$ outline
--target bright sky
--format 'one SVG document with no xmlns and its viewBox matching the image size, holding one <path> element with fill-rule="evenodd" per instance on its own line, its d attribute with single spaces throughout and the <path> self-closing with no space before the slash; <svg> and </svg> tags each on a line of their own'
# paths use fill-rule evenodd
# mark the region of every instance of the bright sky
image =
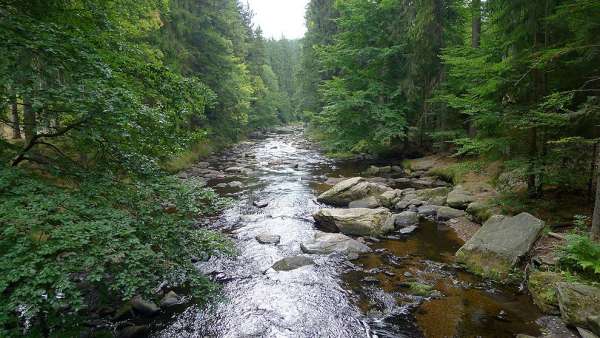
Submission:
<svg viewBox="0 0 600 338">
<path fill-rule="evenodd" d="M 282 35 L 289 39 L 295 39 L 303 37 L 306 30 L 304 16 L 305 12 L 305 8 L 309 0 L 247 0 L 251 8 L 255 14 L 254 20 L 255 26 L 260 26 L 263 31 L 264 38 L 272 38 L 279 39 Z"/>
</svg>

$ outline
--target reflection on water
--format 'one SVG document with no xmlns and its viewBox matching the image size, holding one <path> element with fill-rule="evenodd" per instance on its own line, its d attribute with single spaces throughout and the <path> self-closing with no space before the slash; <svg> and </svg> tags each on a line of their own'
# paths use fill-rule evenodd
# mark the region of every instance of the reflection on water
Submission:
<svg viewBox="0 0 600 338">
<path fill-rule="evenodd" d="M 225 182 L 236 180 L 245 184 L 242 189 L 225 188 L 218 191 L 235 197 L 237 202 L 209 225 L 230 234 L 240 254 L 232 258 L 215 258 L 198 264 L 199 269 L 223 285 L 222 300 L 202 308 L 191 306 L 173 314 L 156 325 L 155 337 L 372 337 L 511 336 L 518 333 L 538 334 L 538 328 L 533 322 L 540 315 L 526 296 L 517 295 L 510 290 L 499 289 L 455 268 L 453 264 L 453 254 L 460 245 L 454 233 L 444 226 L 424 221 L 418 231 L 408 237 L 392 237 L 380 240 L 365 239 L 374 252 L 351 262 L 335 256 L 313 256 L 316 264 L 288 272 L 276 272 L 269 268 L 276 261 L 282 258 L 301 254 L 300 243 L 312 237 L 315 232 L 311 214 L 319 208 L 315 195 L 329 187 L 322 184 L 325 176 L 354 176 L 367 167 L 368 163 L 333 162 L 323 157 L 296 131 L 286 134 L 274 134 L 263 140 L 243 144 L 211 160 L 214 167 L 223 170 L 234 165 L 252 169 L 248 174 L 227 178 Z M 261 245 L 254 238 L 264 233 L 282 236 L 279 245 Z M 415 282 L 432 287 L 427 296 L 417 295 L 407 290 L 407 285 Z M 262 210 L 251 205 L 254 200 L 268 201 L 269 205 Z M 223 181 L 213 181 L 212 186 Z"/>
</svg>

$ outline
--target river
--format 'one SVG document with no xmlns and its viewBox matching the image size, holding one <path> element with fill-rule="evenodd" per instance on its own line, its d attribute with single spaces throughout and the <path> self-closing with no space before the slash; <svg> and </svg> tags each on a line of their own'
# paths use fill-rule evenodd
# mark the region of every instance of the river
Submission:
<svg viewBox="0 0 600 338">
<path fill-rule="evenodd" d="M 237 256 L 213 258 L 198 264 L 198 268 L 222 285 L 221 297 L 207 306 L 190 305 L 169 314 L 155 329 L 154 337 L 433 337 L 456 336 L 510 337 L 520 333 L 535 335 L 541 333 L 537 321 L 541 316 L 526 294 L 492 284 L 463 271 L 453 263 L 453 255 L 462 243 L 449 227 L 424 219 L 415 233 L 405 236 L 394 234 L 382 239 L 369 238 L 363 239 L 374 251 L 352 261 L 339 256 L 311 255 L 316 264 L 287 272 L 277 272 L 270 268 L 278 259 L 301 254 L 300 243 L 313 237 L 315 229 L 311 214 L 323 206 L 316 201 L 317 195 L 330 187 L 323 183 L 327 177 L 357 176 L 369 165 L 368 161 L 337 161 L 327 158 L 304 137 L 302 129 L 296 127 L 269 134 L 264 138 L 245 142 L 209 160 L 211 167 L 222 172 L 231 167 L 242 167 L 241 173 L 209 181 L 220 193 L 233 197 L 236 201 L 217 218 L 209 221 L 208 226 L 226 233 L 234 242 L 238 252 Z M 423 297 L 407 291 L 407 281 L 416 281 L 433 286 L 434 290 Z M 259 244 L 254 237 L 264 233 L 282 236 L 278 245 Z M 253 201 L 267 201 L 269 206 L 261 209 L 254 206 Z"/>
</svg>

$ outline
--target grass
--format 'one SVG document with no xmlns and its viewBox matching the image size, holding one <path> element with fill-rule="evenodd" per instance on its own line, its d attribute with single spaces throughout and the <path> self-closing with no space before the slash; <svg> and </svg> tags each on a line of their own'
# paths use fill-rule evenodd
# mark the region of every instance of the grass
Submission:
<svg viewBox="0 0 600 338">
<path fill-rule="evenodd" d="M 191 167 L 194 164 L 200 160 L 209 156 L 213 153 L 222 149 L 228 146 L 226 142 L 210 140 L 193 145 L 190 149 L 182 153 L 178 156 L 167 162 L 162 164 L 163 169 L 170 173 L 176 173 Z"/>
<path fill-rule="evenodd" d="M 484 161 L 476 160 L 469 160 L 443 166 L 435 167 L 429 170 L 429 174 L 436 176 L 448 182 L 455 184 L 459 184 L 463 182 L 466 175 L 472 173 L 476 173 L 480 174 L 485 172 L 486 167 L 486 163 Z"/>
</svg>

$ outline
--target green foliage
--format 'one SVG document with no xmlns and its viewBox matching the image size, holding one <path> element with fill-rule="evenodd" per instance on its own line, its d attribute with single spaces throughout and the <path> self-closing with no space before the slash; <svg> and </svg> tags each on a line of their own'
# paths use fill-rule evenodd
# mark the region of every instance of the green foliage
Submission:
<svg viewBox="0 0 600 338">
<path fill-rule="evenodd" d="M 484 172 L 486 163 L 483 161 L 462 161 L 457 163 L 444 166 L 437 166 L 429 170 L 429 174 L 439 177 L 446 181 L 456 184 L 462 183 L 463 179 L 466 174 L 473 173 L 480 173 Z"/>
<path fill-rule="evenodd" d="M 559 254 L 560 258 L 559 262 L 562 268 L 566 269 L 572 273 L 576 273 L 593 281 L 600 282 L 600 244 L 591 240 L 588 235 L 571 234 L 567 236 L 567 243 L 560 249 Z"/>
<path fill-rule="evenodd" d="M 109 177 L 79 177 L 76 186 L 69 182 L 51 184 L 46 180 L 28 175 L 23 171 L 2 168 L 0 173 L 0 292 L 4 301 L 0 306 L 0 333 L 15 334 L 26 329 L 25 323 L 29 322 L 33 331 L 46 327 L 51 333 L 81 325 L 78 317 L 88 315 L 100 306 L 128 299 L 138 294 L 153 297 L 152 290 L 164 281 L 171 286 L 188 286 L 199 300 L 205 299 L 216 288 L 199 274 L 190 261 L 193 257 L 204 258 L 220 252 L 231 252 L 230 243 L 218 233 L 193 227 L 193 218 L 217 212 L 225 203 L 210 190 L 202 189 L 192 182 L 182 184 L 171 178 L 156 178 L 127 184 L 118 182 Z M 104 304 L 90 304 L 90 300 L 99 297 Z M 175 211 L 165 212 L 165 204 Z"/>
</svg>

